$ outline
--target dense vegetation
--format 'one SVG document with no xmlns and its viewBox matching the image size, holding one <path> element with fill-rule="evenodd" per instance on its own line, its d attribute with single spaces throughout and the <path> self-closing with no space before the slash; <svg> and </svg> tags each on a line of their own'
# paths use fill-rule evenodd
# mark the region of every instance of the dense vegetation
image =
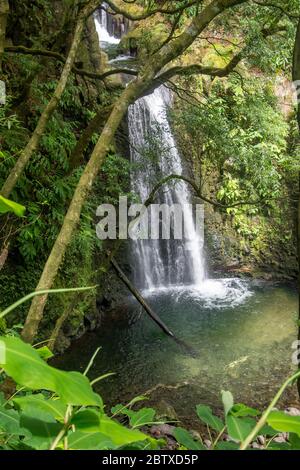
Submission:
<svg viewBox="0 0 300 470">
<path fill-rule="evenodd" d="M 112 68 L 99 45 L 92 15 L 104 3 L 98 0 L 22 1 L 0 0 L 0 78 L 6 85 L 6 99 L 0 105 L 0 311 L 0 364 L 2 347 L 7 351 L 0 375 L 4 392 L 0 398 L 0 447 L 4 449 L 163 449 L 166 441 L 154 439 L 147 434 L 149 425 L 157 422 L 153 408 L 131 409 L 145 397 L 136 397 L 128 404 L 115 406 L 110 414 L 86 377 L 93 360 L 84 375 L 59 371 L 46 364 L 61 339 L 64 343 L 64 326 L 71 337 L 100 322 L 96 304 L 110 282 L 110 255 L 122 251 L 118 242 L 109 246 L 95 237 L 95 209 L 101 202 L 116 203 L 121 194 L 136 201 L 136 195 L 130 193 L 130 170 L 125 119 L 128 106 L 163 83 L 172 90 L 175 100 L 169 114 L 176 137 L 189 168 L 194 191 L 228 221 L 239 242 L 239 255 L 247 254 L 253 271 L 273 270 L 277 278 L 295 282 L 297 275 L 297 228 L 299 224 L 299 115 L 291 83 L 300 80 L 300 13 L 298 0 L 254 1 L 242 0 L 184 1 L 105 1 L 106 7 L 117 18 L 125 18 L 131 26 L 117 49 L 122 53 L 133 49 L 136 55 L 135 68 Z M 198 418 L 209 426 L 214 449 L 247 448 L 260 435 L 264 436 L 263 448 L 300 449 L 300 419 L 273 410 L 287 383 L 265 413 L 235 402 L 230 392 L 223 392 L 224 421 L 203 404 L 197 406 Z M 205 449 L 203 442 L 179 426 L 173 435 L 181 448 Z M 155 147 L 164 152 L 159 129 L 147 144 L 143 158 L 152 159 Z M 290 432 L 288 441 L 281 445 L 272 441 L 278 432 Z M 32 297 L 31 306 L 17 300 L 35 290 L 46 291 Z M 120 78 L 121 71 L 133 77 L 126 87 Z M 48 347 L 34 349 L 30 344 L 45 339 Z M 56 295 L 49 295 L 49 289 L 69 289 Z M 78 288 L 97 285 L 93 290 Z M 4 310 L 16 301 L 14 309 Z M 222 441 L 225 433 L 231 441 Z M 19 354 L 27 358 L 20 363 Z"/>
</svg>

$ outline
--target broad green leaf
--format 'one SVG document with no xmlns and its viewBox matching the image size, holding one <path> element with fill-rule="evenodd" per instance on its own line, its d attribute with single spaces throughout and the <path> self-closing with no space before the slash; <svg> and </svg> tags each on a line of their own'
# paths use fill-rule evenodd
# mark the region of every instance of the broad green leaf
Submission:
<svg viewBox="0 0 300 470">
<path fill-rule="evenodd" d="M 188 431 L 182 428 L 178 427 L 179 428 L 176 428 L 174 432 L 174 436 L 178 443 L 184 446 L 186 449 L 191 450 L 206 450 L 205 446 L 201 443 L 199 441 L 195 441 L 194 439 Z"/>
<path fill-rule="evenodd" d="M 116 446 L 121 446 L 132 443 L 132 442 L 143 441 L 150 438 L 148 436 L 137 430 L 132 430 L 125 427 L 105 415 L 101 417 L 100 423 L 99 432 L 109 437 Z"/>
<path fill-rule="evenodd" d="M 226 441 L 221 441 L 217 443 L 215 447 L 216 450 L 238 450 L 240 445 L 240 444 L 234 442 Z"/>
<path fill-rule="evenodd" d="M 125 406 L 119 404 L 112 408 L 113 415 L 122 414 L 128 416 L 131 427 L 136 428 L 141 426 L 153 424 L 156 412 L 153 408 L 143 408 L 138 411 L 136 411 L 129 409 Z"/>
<path fill-rule="evenodd" d="M 85 409 L 87 410 L 78 411 L 74 416 L 71 422 L 76 428 L 76 430 L 80 430 L 82 432 L 89 432 L 87 433 L 95 432 L 99 432 L 100 420 L 100 413 L 95 410 L 89 409 Z"/>
<path fill-rule="evenodd" d="M 260 429 L 259 434 L 262 435 L 270 437 L 272 437 L 279 433 L 271 427 L 272 426 L 266 425 L 265 425 Z"/>
<path fill-rule="evenodd" d="M 26 430 L 22 429 L 20 423 L 20 417 L 19 413 L 15 410 L 11 409 L 7 409 L 2 406 L 0 408 L 0 429 L 1 429 L 8 434 L 18 435 L 20 436 L 24 436 L 29 434 Z"/>
<path fill-rule="evenodd" d="M 290 433 L 289 436 L 289 441 L 292 450 L 300 450 L 300 438 L 297 434 L 293 433 Z"/>
<path fill-rule="evenodd" d="M 226 419 L 227 429 L 229 436 L 233 439 L 238 441 L 242 441 L 248 436 L 252 429 L 252 427 L 250 423 L 243 418 L 238 418 L 231 415 L 228 415 Z"/>
<path fill-rule="evenodd" d="M 47 346 L 43 346 L 43 347 L 36 349 L 36 350 L 41 358 L 46 361 L 54 356 L 54 355 L 51 351 Z"/>
<path fill-rule="evenodd" d="M 153 439 L 150 441 L 145 441 L 134 442 L 134 443 L 119 447 L 118 450 L 148 450 L 146 451 L 153 450 L 158 450 L 162 448 L 166 443 L 165 439 Z"/>
<path fill-rule="evenodd" d="M 23 206 L 13 201 L 7 199 L 0 195 L 0 214 L 11 212 L 20 217 L 24 215 L 26 208 Z"/>
<path fill-rule="evenodd" d="M 49 390 L 56 393 L 64 403 L 75 405 L 98 406 L 102 409 L 103 405 L 101 397 L 94 393 L 87 378 L 78 372 L 67 372 L 58 370 L 48 365 L 31 346 L 25 343 L 18 338 L 14 337 L 0 337 L 0 342 L 4 343 L 6 362 L 0 365 L 10 377 L 11 377 L 20 385 L 33 390 Z"/>
<path fill-rule="evenodd" d="M 221 393 L 222 396 L 222 400 L 224 408 L 225 416 L 227 415 L 233 406 L 234 405 L 234 401 L 233 396 L 230 391 L 224 391 L 224 389 Z"/>
<path fill-rule="evenodd" d="M 36 395 L 29 395 L 21 397 L 15 398 L 14 397 L 13 401 L 18 408 L 25 412 L 28 407 L 33 407 L 41 410 L 48 413 L 56 419 L 60 420 L 64 420 L 66 412 L 67 406 L 58 399 L 54 400 L 55 399 L 46 399 L 41 393 Z"/>
<path fill-rule="evenodd" d="M 110 450 L 116 447 L 108 436 L 98 432 L 91 433 L 87 433 L 79 431 L 76 431 L 68 436 L 68 448 L 72 450 L 104 450 L 108 449 Z"/>
<path fill-rule="evenodd" d="M 61 430 L 64 424 L 57 423 L 55 419 L 50 414 L 43 411 L 39 409 L 32 407 L 27 407 L 26 412 L 22 413 L 20 420 L 21 426 L 29 430 L 31 434 L 31 438 L 25 438 L 24 441 L 25 444 L 30 446 L 37 450 L 45 450 L 49 449 L 53 441 L 58 434 Z"/>
<path fill-rule="evenodd" d="M 150 408 L 142 408 L 142 409 L 136 412 L 129 410 L 130 411 L 128 415 L 130 418 L 130 425 L 134 428 L 149 424 L 153 424 L 156 412 L 154 409 Z"/>
<path fill-rule="evenodd" d="M 292 450 L 292 449 L 291 445 L 287 442 L 282 442 L 278 443 L 273 441 L 268 445 L 267 449 L 270 450 Z"/>
<path fill-rule="evenodd" d="M 281 411 L 272 411 L 269 415 L 267 421 L 270 426 L 274 429 L 281 432 L 289 432 L 297 434 L 300 438 L 300 416 L 292 416 Z"/>
<path fill-rule="evenodd" d="M 111 408 L 111 412 L 113 415 L 122 414 L 126 414 L 127 416 L 128 409 L 127 407 L 121 404 L 118 404 Z"/>
<path fill-rule="evenodd" d="M 221 431 L 224 427 L 224 425 L 221 419 L 214 415 L 213 415 L 212 411 L 210 407 L 205 405 L 197 405 L 196 409 L 198 417 L 206 424 L 218 432 L 222 432 Z"/>
<path fill-rule="evenodd" d="M 261 413 L 259 411 L 253 408 L 247 406 L 243 404 L 234 404 L 230 411 L 231 411 L 231 414 L 237 417 L 253 416 L 257 416 Z"/>
<path fill-rule="evenodd" d="M 131 408 L 134 404 L 140 401 L 150 400 L 149 399 L 149 397 L 141 395 L 134 398 L 126 405 L 118 404 L 111 408 L 111 413 L 113 414 L 117 414 L 123 410 L 127 410 Z"/>
</svg>

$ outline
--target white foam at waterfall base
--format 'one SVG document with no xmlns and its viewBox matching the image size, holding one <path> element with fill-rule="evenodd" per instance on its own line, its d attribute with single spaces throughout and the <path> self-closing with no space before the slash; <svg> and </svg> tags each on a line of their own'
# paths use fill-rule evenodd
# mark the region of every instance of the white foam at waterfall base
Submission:
<svg viewBox="0 0 300 470">
<path fill-rule="evenodd" d="M 219 309 L 227 307 L 234 307 L 240 305 L 245 302 L 246 299 L 253 295 L 254 291 L 250 287 L 248 281 L 238 278 L 221 278 L 217 279 L 207 279 L 198 285 L 179 285 L 156 287 L 143 290 L 143 296 L 147 298 L 166 295 L 170 296 L 178 302 L 187 299 L 200 304 L 201 308 L 210 309 Z"/>
</svg>

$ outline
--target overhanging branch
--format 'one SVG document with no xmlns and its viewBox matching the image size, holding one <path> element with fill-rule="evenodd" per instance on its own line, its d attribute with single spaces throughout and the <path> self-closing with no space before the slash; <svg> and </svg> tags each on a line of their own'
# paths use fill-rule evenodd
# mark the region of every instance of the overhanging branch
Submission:
<svg viewBox="0 0 300 470">
<path fill-rule="evenodd" d="M 128 19 L 132 21 L 137 21 L 145 19 L 150 17 L 159 13 L 162 14 L 167 14 L 171 15 L 179 13 L 190 7 L 198 4 L 202 2 L 202 0 L 191 0 L 186 3 L 185 4 L 175 8 L 158 8 L 139 14 L 134 15 L 125 9 L 118 6 L 111 0 L 108 0 L 104 3 L 108 4 L 112 11 L 123 16 Z"/>
<path fill-rule="evenodd" d="M 265 203 L 268 201 L 265 199 L 252 200 L 242 201 L 238 201 L 234 203 L 227 205 L 218 202 L 210 199 L 204 196 L 195 181 L 183 175 L 171 174 L 161 179 L 154 187 L 147 199 L 144 203 L 144 206 L 147 207 L 152 204 L 155 197 L 158 191 L 161 187 L 167 183 L 172 180 L 180 180 L 185 182 L 191 186 L 194 190 L 197 196 L 203 201 L 221 209 L 225 209 L 232 208 L 243 205 L 260 205 Z"/>
<path fill-rule="evenodd" d="M 174 76 L 188 76 L 196 74 L 200 74 L 215 77 L 225 77 L 232 73 L 236 67 L 246 56 L 249 49 L 252 41 L 250 43 L 245 45 L 229 62 L 225 67 L 210 67 L 204 66 L 200 64 L 192 64 L 188 66 L 174 66 L 165 71 L 155 78 L 151 86 L 151 90 L 164 83 Z M 264 28 L 261 30 L 261 34 L 264 39 L 279 32 L 287 30 L 285 28 L 277 25 L 268 28 Z"/>
<path fill-rule="evenodd" d="M 8 53 L 18 53 L 28 55 L 49 57 L 59 61 L 60 63 L 65 64 L 66 59 L 63 55 L 53 51 L 41 49 L 27 48 L 23 46 L 8 46 L 3 50 Z M 98 80 L 104 80 L 109 76 L 116 74 L 122 73 L 135 76 L 139 73 L 135 70 L 129 69 L 125 67 L 108 70 L 102 73 L 97 73 L 82 69 L 73 66 L 72 71 L 73 73 L 93 79 Z"/>
</svg>

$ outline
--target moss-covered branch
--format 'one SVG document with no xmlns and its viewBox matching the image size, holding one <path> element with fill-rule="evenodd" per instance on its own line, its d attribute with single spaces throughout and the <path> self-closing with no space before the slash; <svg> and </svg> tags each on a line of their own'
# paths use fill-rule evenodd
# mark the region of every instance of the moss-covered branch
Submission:
<svg viewBox="0 0 300 470">
<path fill-rule="evenodd" d="M 224 77 L 230 74 L 235 68 L 242 59 L 245 53 L 244 49 L 234 56 L 228 64 L 224 67 L 211 67 L 203 66 L 200 64 L 194 64 L 187 66 L 176 66 L 172 67 L 158 76 L 153 83 L 153 88 L 160 85 L 164 83 L 174 76 L 188 76 L 198 74 L 206 75 L 214 77 Z"/>
<path fill-rule="evenodd" d="M 227 76 L 234 71 L 236 67 L 247 55 L 251 49 L 252 44 L 252 40 L 247 44 L 236 54 L 232 58 L 225 67 L 210 67 L 204 66 L 200 64 L 192 64 L 188 66 L 175 66 L 170 68 L 154 79 L 152 89 L 159 85 L 164 83 L 174 76 L 188 76 L 198 74 L 207 75 L 213 77 L 218 77 L 222 78 Z M 263 28 L 260 33 L 263 38 L 265 39 L 270 36 L 279 32 L 285 31 L 285 27 L 275 25 L 269 28 Z"/>
<path fill-rule="evenodd" d="M 156 8 L 152 10 L 146 11 L 139 14 L 135 14 L 131 13 L 128 9 L 121 8 L 111 0 L 109 0 L 104 3 L 108 4 L 113 13 L 119 14 L 132 21 L 139 21 L 148 18 L 157 14 L 172 15 L 177 14 L 193 6 L 198 4 L 202 4 L 204 2 L 201 0 L 192 0 L 188 1 L 177 7 L 173 8 Z"/>
<path fill-rule="evenodd" d="M 147 208 L 151 204 L 152 204 L 157 193 L 162 186 L 173 180 L 178 180 L 183 181 L 190 185 L 194 190 L 196 194 L 201 200 L 210 204 L 220 209 L 226 209 L 236 207 L 243 205 L 259 205 L 267 203 L 265 199 L 251 200 L 244 200 L 238 201 L 234 203 L 226 205 L 214 200 L 209 199 L 202 194 L 201 188 L 197 185 L 195 181 L 183 175 L 171 174 L 160 180 L 154 187 L 144 204 Z"/>
<path fill-rule="evenodd" d="M 142 295 L 135 287 L 130 281 L 123 271 L 121 269 L 116 261 L 112 256 L 110 262 L 118 276 L 126 286 L 128 289 L 144 309 L 151 319 L 163 330 L 165 334 L 175 339 L 173 332 L 166 326 L 155 312 L 151 308 Z"/>
<path fill-rule="evenodd" d="M 52 51 L 48 50 L 31 48 L 27 48 L 23 46 L 8 46 L 4 48 L 4 52 L 11 53 L 18 53 L 28 55 L 49 57 L 57 60 L 61 63 L 65 64 L 66 58 L 62 54 Z M 124 73 L 135 76 L 139 73 L 135 70 L 129 69 L 125 67 L 120 68 L 116 68 L 108 70 L 102 73 L 97 73 L 82 69 L 72 65 L 72 72 L 78 75 L 87 77 L 96 80 L 104 80 L 108 77 L 115 74 Z"/>
</svg>

